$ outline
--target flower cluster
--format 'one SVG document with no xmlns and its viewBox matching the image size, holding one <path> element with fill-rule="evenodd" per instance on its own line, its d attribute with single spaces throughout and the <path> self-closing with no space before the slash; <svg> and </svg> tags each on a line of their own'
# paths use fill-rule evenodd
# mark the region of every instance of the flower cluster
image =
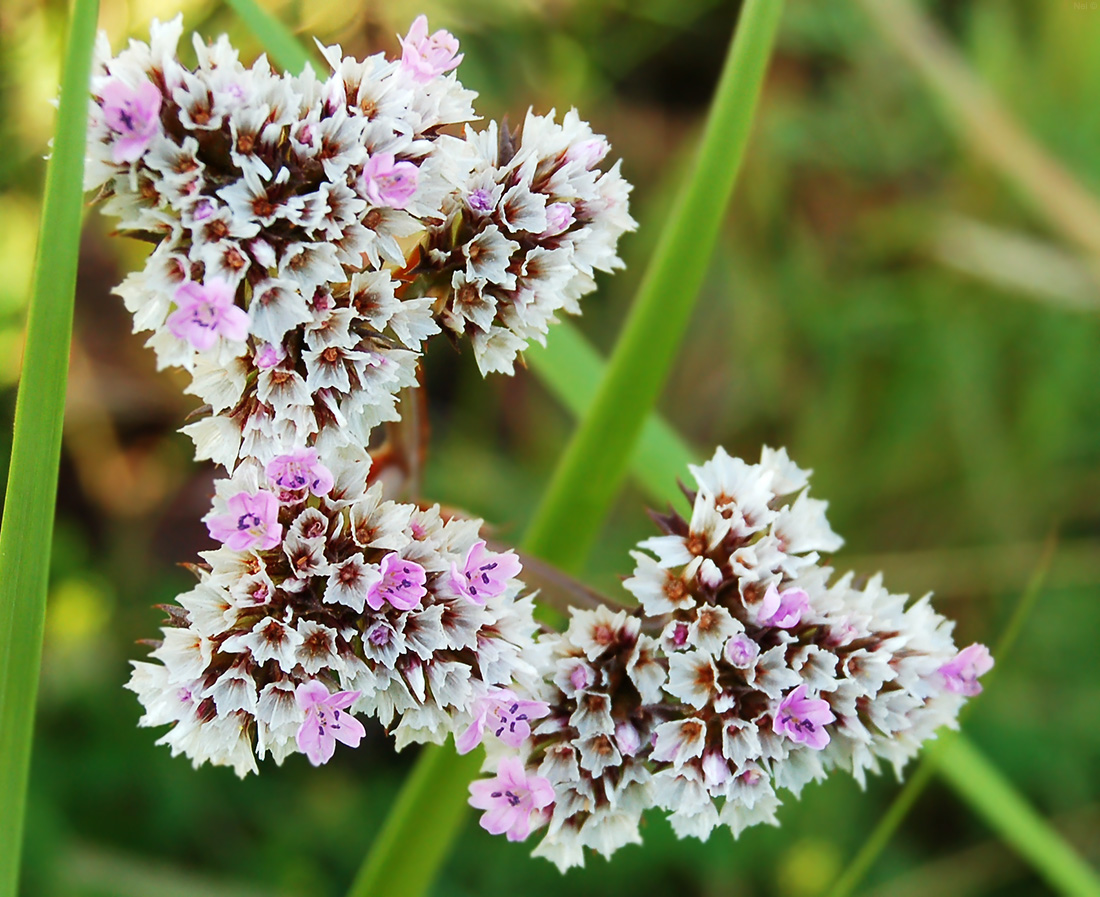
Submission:
<svg viewBox="0 0 1100 897">
<path fill-rule="evenodd" d="M 515 356 L 533 339 L 543 342 L 556 311 L 579 313 L 578 299 L 595 288 L 594 271 L 611 271 L 622 264 L 615 251 L 619 236 L 636 226 L 628 211 L 629 184 L 621 177 L 618 162 L 605 172 L 598 169 L 610 146 L 571 110 L 558 125 L 552 112 L 545 117 L 528 112 L 519 137 L 492 125 L 479 135 L 467 129 L 467 142 L 473 153 L 471 169 L 462 189 L 449 197 L 443 223 L 431 229 L 424 267 L 445 288 L 441 319 L 443 326 L 459 336 L 469 335 L 480 371 L 512 373 Z"/>
<path fill-rule="evenodd" d="M 398 749 L 411 741 L 443 742 L 456 720 L 469 718 L 489 697 L 518 682 L 532 688 L 536 678 L 531 599 L 518 599 L 520 563 L 512 552 L 493 553 L 479 537 L 480 520 L 442 519 L 438 506 L 426 509 L 381 499 L 381 484 L 365 485 L 369 459 L 361 453 L 345 449 L 330 472 L 311 452 L 274 459 L 265 469 L 253 462 L 241 463 L 232 478 L 221 481 L 206 525 L 222 547 L 203 553 L 196 588 L 180 596 L 152 658 L 160 663 L 136 662 L 130 685 L 146 709 L 142 725 L 175 724 L 162 740 L 194 761 L 230 765 L 240 774 L 255 770 L 254 754 L 282 759 L 297 748 L 316 764 L 331 758 L 336 740 L 357 744 L 363 729 L 352 713 L 371 715 L 393 731 Z"/>
<path fill-rule="evenodd" d="M 197 65 L 189 69 L 177 59 L 183 21 L 154 23 L 149 44 L 135 41 L 114 58 L 102 37 L 92 78 L 86 182 L 125 233 L 154 246 L 143 267 L 117 289 L 162 366 L 182 367 L 203 407 L 186 427 L 198 457 L 226 468 L 206 524 L 222 548 L 204 553 L 197 587 L 179 598 L 150 663 L 137 663 L 130 685 L 145 706 L 144 725 L 173 724 L 162 740 L 194 761 L 230 765 L 243 775 L 269 752 L 279 761 L 296 748 L 318 764 L 332 757 L 337 742 L 357 745 L 364 731 L 355 714 L 373 715 L 393 731 L 398 747 L 484 726 L 494 700 L 538 685 L 530 599 L 520 599 L 519 562 L 513 552 L 492 552 L 478 536 L 480 523 L 385 500 L 378 483 L 368 487 L 372 427 L 398 418 L 397 395 L 415 384 L 423 343 L 442 327 L 469 335 L 482 370 L 504 370 L 528 337 L 541 337 L 555 309 L 577 310 L 576 299 L 593 286 L 592 272 L 618 265 L 614 242 L 633 223 L 626 208 L 628 186 L 615 169 L 599 171 L 608 145 L 572 112 L 563 123 L 530 115 L 521 138 L 498 155 L 496 126 L 474 133 L 473 94 L 453 72 L 463 58 L 455 38 L 420 17 L 401 41 L 400 59 L 343 57 L 339 47 L 321 48 L 331 73 L 276 74 L 264 58 L 245 68 L 227 39 L 193 42 Z M 494 313 L 456 327 L 457 295 L 470 284 L 493 289 Z M 524 254 L 500 259 L 493 220 Z M 471 201 L 485 220 L 461 221 Z M 515 331 L 503 361 L 501 327 Z"/>
<path fill-rule="evenodd" d="M 160 365 L 184 367 L 209 413 L 183 429 L 195 440 L 197 456 L 233 469 L 239 458 L 268 459 L 310 445 L 324 453 L 348 445 L 367 445 L 372 426 L 397 419 L 396 394 L 416 383 L 416 365 L 426 339 L 445 327 L 470 337 L 482 371 L 511 370 L 513 357 L 529 338 L 541 338 L 556 309 L 578 311 L 577 297 L 593 288 L 592 273 L 619 265 L 614 243 L 633 223 L 627 210 L 628 186 L 615 167 L 604 173 L 597 168 L 609 146 L 571 111 L 563 124 L 529 114 L 518 149 L 497 153 L 497 127 L 460 136 L 446 132 L 474 120 L 473 97 L 452 72 L 462 58 L 456 40 L 444 30 L 431 35 L 422 16 L 402 41 L 401 59 L 342 57 L 338 46 L 323 51 L 332 73 L 323 80 L 309 68 L 300 76 L 274 73 L 264 57 L 246 69 L 224 36 L 210 46 L 195 37 L 196 69 L 187 69 L 176 58 L 183 25 L 179 17 L 167 24 L 154 23 L 150 44 L 134 42 L 114 59 L 102 40 L 92 81 L 86 188 L 98 190 L 105 211 L 120 218 L 119 230 L 155 245 L 142 269 L 117 288 L 140 331 L 148 331 Z"/>
<path fill-rule="evenodd" d="M 808 473 L 794 465 L 783 451 L 764 450 L 760 464 L 748 464 L 719 450 L 709 462 L 692 470 L 696 483 L 690 520 L 675 514 L 655 515 L 664 533 L 641 543 L 633 576 L 623 583 L 640 604 L 636 610 L 573 610 L 568 631 L 541 637 L 550 656 L 541 686 L 529 696 L 538 718 L 527 738 L 489 737 L 490 767 L 504 757 L 495 786 L 476 785 L 471 803 L 487 809 L 486 828 L 507 818 L 510 838 L 545 823 L 547 832 L 535 851 L 565 868 L 583 863 L 585 846 L 607 855 L 626 843 L 637 842 L 640 816 L 649 806 L 665 809 L 678 835 L 705 838 L 719 824 L 737 834 L 750 825 L 775 821 L 779 788 L 796 794 L 835 766 L 850 771 L 860 782 L 885 759 L 898 771 L 942 725 L 954 725 L 964 697 L 981 691 L 977 679 L 993 665 L 984 645 L 956 651 L 949 622 L 932 610 L 926 597 L 912 604 L 884 589 L 878 576 L 860 584 L 850 573 L 829 584 L 832 572 L 818 556 L 841 545 L 825 519 L 825 503 L 808 496 Z M 522 780 L 524 817 L 497 811 Z"/>
</svg>

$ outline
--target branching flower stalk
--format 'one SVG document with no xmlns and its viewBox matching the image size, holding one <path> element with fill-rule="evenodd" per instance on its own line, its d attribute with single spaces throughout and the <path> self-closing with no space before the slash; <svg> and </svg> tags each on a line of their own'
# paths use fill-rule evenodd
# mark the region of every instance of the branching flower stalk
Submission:
<svg viewBox="0 0 1100 897">
<path fill-rule="evenodd" d="M 256 773 L 258 759 L 302 753 L 316 766 L 365 737 L 361 717 L 376 717 L 401 747 L 452 738 L 460 754 L 485 745 L 488 777 L 469 786 L 486 830 L 520 841 L 541 830 L 537 851 L 564 869 L 639 839 L 638 821 L 648 807 L 666 809 L 680 837 L 774 821 L 779 789 L 793 792 L 839 766 L 861 780 L 884 759 L 898 770 L 941 725 L 950 725 L 993 661 L 980 644 L 956 651 L 948 622 L 929 607 L 848 575 L 835 579 L 821 555 L 841 547 L 802 471 L 779 449 L 750 465 L 723 452 L 692 472 L 691 516 L 655 514 L 663 534 L 640 544 L 626 587 L 638 604 L 633 610 L 585 593 L 563 632 L 537 631 L 520 557 L 481 538 L 481 521 L 386 496 L 385 460 L 372 463 L 372 432 L 401 418 L 427 339 L 441 332 L 472 352 L 482 373 L 512 373 L 517 356 L 595 287 L 594 273 L 618 268 L 617 239 L 635 226 L 619 164 L 605 165 L 610 146 L 575 113 L 528 114 L 516 132 L 495 123 L 474 130 L 473 94 L 458 81 L 459 43 L 419 17 L 402 40 L 401 58 L 356 60 L 322 47 L 329 73 L 277 74 L 263 57 L 246 69 L 226 39 L 194 43 L 198 66 L 187 70 L 175 56 L 183 23 L 154 24 L 149 44 L 135 42 L 115 58 L 101 41 L 92 81 L 86 182 L 127 234 L 154 244 L 146 263 L 117 289 L 162 366 L 182 367 L 203 407 L 186 427 L 197 456 L 225 469 L 204 522 L 218 546 L 192 565 L 198 585 L 177 598 L 149 661 L 136 661 L 129 685 L 146 709 L 141 725 L 171 726 L 160 741 L 193 760 Z"/>
</svg>

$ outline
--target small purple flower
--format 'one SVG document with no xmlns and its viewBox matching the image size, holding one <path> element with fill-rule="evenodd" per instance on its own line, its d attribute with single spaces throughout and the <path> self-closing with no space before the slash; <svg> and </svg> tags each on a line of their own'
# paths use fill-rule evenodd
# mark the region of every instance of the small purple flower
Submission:
<svg viewBox="0 0 1100 897">
<path fill-rule="evenodd" d="M 269 370 L 280 364 L 286 357 L 286 352 L 282 345 L 264 343 L 255 356 L 255 365 L 261 370 Z"/>
<path fill-rule="evenodd" d="M 297 452 L 278 456 L 268 463 L 265 469 L 265 473 L 269 480 L 286 492 L 295 493 L 307 489 L 314 495 L 320 497 L 328 494 L 334 484 L 333 476 L 327 467 L 320 463 L 316 449 L 307 448 Z"/>
<path fill-rule="evenodd" d="M 427 591 L 425 587 L 426 573 L 423 567 L 417 563 L 400 557 L 399 553 L 391 552 L 382 559 L 380 578 L 369 587 L 366 600 L 369 607 L 374 610 L 380 610 L 386 602 L 400 610 L 410 610 L 418 606 Z"/>
<path fill-rule="evenodd" d="M 481 743 L 487 726 L 492 730 L 494 735 L 509 747 L 518 748 L 531 733 L 530 722 L 549 715 L 551 709 L 547 703 L 541 701 L 521 700 L 511 689 L 497 688 L 473 702 L 474 720 L 461 735 L 456 738 L 456 749 L 459 754 L 465 754 Z"/>
<path fill-rule="evenodd" d="M 747 669 L 755 665 L 760 652 L 759 645 L 752 639 L 744 633 L 740 633 L 730 638 L 725 647 L 725 656 L 728 662 L 738 669 Z"/>
<path fill-rule="evenodd" d="M 215 209 L 213 203 L 208 199 L 205 198 L 196 203 L 191 213 L 192 220 L 196 222 L 200 222 L 205 220 L 214 214 Z"/>
<path fill-rule="evenodd" d="M 790 629 L 798 625 L 803 615 L 809 608 L 809 597 L 804 590 L 797 588 L 786 589 L 781 594 L 775 586 L 770 585 L 758 610 L 758 621 L 760 625 L 771 626 L 782 629 Z"/>
<path fill-rule="evenodd" d="M 478 188 L 467 194 L 467 204 L 471 210 L 480 214 L 486 213 L 492 210 L 494 204 L 491 195 L 488 190 L 482 188 Z"/>
<path fill-rule="evenodd" d="M 963 649 L 950 661 L 939 668 L 939 672 L 944 678 L 944 687 L 950 692 L 967 696 L 975 696 L 983 690 L 978 678 L 992 669 L 994 662 L 987 647 L 978 642 Z"/>
<path fill-rule="evenodd" d="M 162 98 L 160 90 L 152 83 L 146 80 L 134 88 L 119 80 L 112 80 L 103 89 L 100 96 L 105 121 L 109 128 L 119 136 L 112 145 L 112 158 L 116 164 L 131 163 L 140 158 L 159 129 Z"/>
<path fill-rule="evenodd" d="M 429 36 L 427 17 L 421 14 L 414 21 L 407 36 L 401 40 L 402 48 L 401 64 L 409 71 L 416 82 L 424 83 L 458 66 L 463 58 L 462 54 L 458 54 L 459 43 L 452 34 L 444 30 L 439 30 Z"/>
<path fill-rule="evenodd" d="M 776 733 L 785 735 L 793 741 L 817 750 L 823 749 L 830 742 L 830 736 L 824 727 L 836 719 L 835 715 L 827 702 L 819 698 L 807 698 L 807 686 L 803 684 L 798 686 L 782 699 L 776 712 L 773 728 Z"/>
<path fill-rule="evenodd" d="M 312 765 L 317 766 L 327 762 L 333 756 L 337 740 L 353 748 L 358 746 L 365 733 L 364 726 L 352 716 L 344 711 L 358 699 L 360 691 L 344 691 L 331 694 L 323 683 L 316 679 L 301 684 L 295 689 L 295 696 L 299 707 L 305 711 L 305 719 L 298 730 L 296 738 L 299 749 L 307 756 Z"/>
<path fill-rule="evenodd" d="M 504 593 L 507 587 L 507 581 L 520 573 L 522 566 L 518 557 L 511 551 L 499 554 L 487 551 L 485 541 L 479 540 L 470 548 L 462 568 L 456 563 L 452 563 L 450 583 L 454 590 L 475 604 L 484 605 L 488 599 L 496 597 Z"/>
<path fill-rule="evenodd" d="M 574 209 L 571 203 L 558 202 L 550 204 L 546 209 L 547 219 L 547 227 L 539 236 L 544 238 L 558 235 L 565 232 L 575 221 Z"/>
<path fill-rule="evenodd" d="M 232 550 L 243 551 L 252 549 L 267 550 L 278 545 L 282 537 L 282 525 L 278 522 L 279 502 L 271 492 L 262 491 L 256 494 L 241 492 L 227 499 L 228 513 L 214 517 L 207 523 L 209 534 Z"/>
<path fill-rule="evenodd" d="M 369 157 L 362 170 L 363 189 L 370 202 L 375 206 L 402 209 L 406 208 L 417 190 L 419 171 L 414 163 L 406 161 L 396 162 L 393 153 L 379 153 Z"/>
<path fill-rule="evenodd" d="M 214 345 L 219 336 L 234 341 L 244 341 L 248 335 L 248 314 L 234 303 L 235 292 L 232 286 L 219 279 L 213 278 L 202 284 L 190 280 L 179 286 L 173 298 L 178 308 L 167 319 L 168 329 L 177 337 L 188 341 L 197 350 L 206 351 Z"/>
<path fill-rule="evenodd" d="M 508 841 L 521 841 L 527 838 L 532 829 L 545 823 L 549 818 L 549 809 L 556 798 L 549 779 L 536 775 L 528 775 L 519 757 L 507 757 L 501 761 L 496 778 L 474 782 L 469 786 L 471 806 L 487 811 L 481 816 L 480 825 L 492 835 L 506 833 Z"/>
</svg>

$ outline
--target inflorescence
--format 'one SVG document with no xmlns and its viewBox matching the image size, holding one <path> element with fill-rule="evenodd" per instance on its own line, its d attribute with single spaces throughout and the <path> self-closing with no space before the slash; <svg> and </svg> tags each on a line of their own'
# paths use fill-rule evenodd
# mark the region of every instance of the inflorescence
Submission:
<svg viewBox="0 0 1100 897">
<path fill-rule="evenodd" d="M 224 467 L 205 525 L 219 548 L 201 553 L 195 588 L 177 597 L 149 662 L 136 662 L 129 685 L 146 709 L 140 724 L 171 727 L 160 741 L 192 759 L 254 773 L 257 758 L 303 753 L 316 766 L 365 737 L 361 716 L 377 718 L 401 746 L 452 738 L 462 754 L 484 745 L 490 776 L 469 787 L 485 829 L 518 841 L 543 828 L 537 851 L 564 869 L 584 862 L 584 847 L 607 855 L 638 836 L 643 811 L 663 808 L 681 837 L 775 821 L 779 789 L 795 793 L 836 766 L 862 780 L 884 760 L 899 771 L 939 726 L 950 725 L 993 661 L 982 644 L 956 651 L 949 623 L 923 599 L 911 604 L 874 579 L 836 578 L 821 556 L 841 547 L 802 471 L 779 449 L 752 465 L 719 452 L 692 472 L 691 515 L 655 514 L 662 534 L 640 543 L 624 602 L 571 612 L 565 632 L 538 631 L 515 552 L 489 548 L 479 521 L 385 498 L 368 449 L 374 427 L 399 419 L 399 393 L 414 387 L 425 342 L 440 331 L 469 344 L 481 372 L 511 373 L 518 354 L 595 286 L 594 273 L 621 267 L 616 241 L 635 226 L 618 162 L 605 167 L 610 145 L 571 109 L 561 120 L 528 112 L 521 128 L 472 128 L 474 95 L 457 80 L 458 42 L 419 17 L 402 41 L 400 59 L 343 57 L 339 47 L 322 48 L 330 73 L 277 74 L 263 57 L 246 69 L 227 40 L 193 42 L 198 66 L 189 70 L 176 56 L 183 22 L 154 23 L 149 44 L 133 42 L 115 58 L 101 39 L 93 80 L 86 182 L 126 234 L 153 244 L 143 268 L 117 289 L 162 366 L 183 368 L 203 406 L 186 427 L 198 457 Z"/>
</svg>

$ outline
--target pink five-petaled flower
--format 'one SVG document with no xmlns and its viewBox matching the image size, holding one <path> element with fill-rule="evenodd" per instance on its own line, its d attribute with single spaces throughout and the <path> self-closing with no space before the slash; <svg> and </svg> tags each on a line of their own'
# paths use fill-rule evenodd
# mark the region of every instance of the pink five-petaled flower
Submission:
<svg viewBox="0 0 1100 897">
<path fill-rule="evenodd" d="M 143 154 L 160 127 L 161 91 L 152 83 L 144 79 L 135 89 L 120 80 L 111 80 L 100 93 L 104 118 L 109 128 L 120 136 L 112 144 L 112 158 L 116 164 L 134 162 Z"/>
<path fill-rule="evenodd" d="M 282 536 L 282 525 L 278 522 L 279 502 L 271 492 L 262 491 L 255 494 L 241 491 L 227 500 L 228 513 L 214 517 L 207 523 L 209 534 L 232 550 L 243 551 L 251 549 L 268 550 L 279 544 Z"/>
<path fill-rule="evenodd" d="M 308 758 L 312 765 L 319 766 L 331 759 L 335 750 L 335 743 L 339 741 L 353 748 L 358 746 L 365 733 L 364 726 L 345 710 L 359 698 L 360 691 L 344 691 L 331 694 L 323 683 L 316 679 L 298 685 L 295 691 L 295 698 L 300 708 L 305 711 L 305 718 L 298 730 L 296 738 L 298 747 Z"/>
<path fill-rule="evenodd" d="M 967 696 L 974 696 L 982 692 L 982 686 L 977 680 L 994 666 L 994 662 L 987 647 L 978 642 L 963 649 L 950 661 L 939 668 L 939 672 L 944 678 L 944 686 L 950 692 Z"/>
<path fill-rule="evenodd" d="M 769 585 L 758 611 L 758 622 L 763 625 L 784 629 L 791 629 L 800 622 L 803 614 L 809 609 L 809 598 L 804 590 L 797 588 L 789 588 L 780 593 L 774 585 Z"/>
<path fill-rule="evenodd" d="M 823 749 L 830 742 L 830 736 L 824 727 L 837 719 L 827 701 L 817 698 L 807 697 L 807 686 L 803 684 L 798 686 L 782 699 L 776 712 L 773 727 L 778 734 L 784 734 L 793 741 L 817 750 Z"/>
<path fill-rule="evenodd" d="M 327 467 L 320 463 L 316 449 L 306 448 L 296 452 L 277 456 L 268 463 L 265 469 L 265 473 L 269 480 L 281 489 L 288 492 L 298 492 L 307 489 L 318 497 L 327 495 L 334 485 L 333 475 Z"/>
<path fill-rule="evenodd" d="M 362 170 L 363 189 L 367 197 L 374 206 L 405 209 L 416 192 L 418 182 L 419 170 L 414 163 L 406 161 L 397 162 L 393 153 L 379 153 L 369 157 Z"/>
<path fill-rule="evenodd" d="M 508 746 L 518 748 L 531 733 L 530 722 L 549 715 L 550 709 L 549 704 L 540 701 L 522 700 L 510 689 L 496 688 L 474 702 L 474 720 L 462 734 L 456 738 L 456 749 L 459 754 L 465 754 L 481 743 L 487 726 L 491 728 L 495 736 Z"/>
<path fill-rule="evenodd" d="M 385 602 L 400 610 L 410 610 L 418 606 L 422 597 L 426 594 L 426 573 L 423 567 L 417 563 L 403 558 L 394 551 L 382 558 L 379 578 L 370 585 L 367 592 L 366 602 L 372 610 L 380 610 Z"/>
<path fill-rule="evenodd" d="M 401 39 L 402 51 L 401 63 L 411 74 L 415 81 L 424 83 L 458 66 L 464 55 L 458 54 L 459 42 L 452 34 L 442 29 L 428 36 L 428 24 L 426 16 L 420 15 L 414 20 L 406 37 Z"/>
<path fill-rule="evenodd" d="M 507 580 L 518 575 L 522 568 L 519 558 L 511 551 L 499 554 L 487 551 L 485 541 L 479 540 L 470 548 L 462 568 L 452 562 L 450 584 L 454 590 L 475 604 L 484 605 L 488 599 L 496 597 L 504 593 L 507 587 Z"/>
<path fill-rule="evenodd" d="M 189 281 L 179 286 L 173 298 L 178 308 L 167 319 L 167 325 L 172 334 L 187 341 L 197 350 L 205 351 L 211 348 L 219 337 L 235 341 L 244 341 L 248 335 L 248 314 L 234 303 L 235 291 L 231 285 L 219 279 L 211 279 L 203 284 Z"/>
<path fill-rule="evenodd" d="M 496 778 L 476 781 L 469 786 L 471 806 L 485 810 L 479 824 L 492 835 L 506 833 L 508 841 L 523 841 L 531 831 L 549 819 L 548 809 L 554 802 L 554 791 L 549 779 L 536 775 L 528 775 L 519 757 L 507 757 L 501 761 Z"/>
</svg>

